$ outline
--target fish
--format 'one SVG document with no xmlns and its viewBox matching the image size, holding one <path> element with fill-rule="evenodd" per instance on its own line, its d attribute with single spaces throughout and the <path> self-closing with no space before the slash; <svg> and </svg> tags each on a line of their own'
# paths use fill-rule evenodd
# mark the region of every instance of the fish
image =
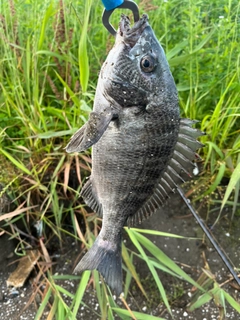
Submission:
<svg viewBox="0 0 240 320">
<path fill-rule="evenodd" d="M 143 14 L 141 18 L 131 26 L 129 18 L 122 13 L 114 45 L 110 51 L 100 71 L 95 96 L 93 110 L 89 115 L 89 119 L 72 137 L 66 147 L 67 153 L 82 152 L 92 147 L 92 171 L 90 176 L 81 191 L 81 195 L 88 206 L 102 218 L 102 227 L 93 245 L 76 266 L 74 272 L 79 273 L 84 271 L 97 269 L 113 292 L 119 296 L 122 292 L 122 262 L 121 253 L 122 231 L 125 225 L 131 226 L 142 221 L 150 216 L 165 203 L 178 184 L 190 178 L 194 167 L 194 161 L 199 157 L 196 150 L 203 146 L 197 139 L 203 132 L 192 127 L 195 121 L 180 117 L 179 100 L 176 86 L 163 49 L 155 35 L 147 15 Z"/>
</svg>

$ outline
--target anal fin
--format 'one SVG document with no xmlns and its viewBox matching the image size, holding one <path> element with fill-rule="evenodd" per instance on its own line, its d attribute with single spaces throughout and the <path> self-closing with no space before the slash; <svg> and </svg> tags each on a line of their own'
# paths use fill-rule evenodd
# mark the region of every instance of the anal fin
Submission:
<svg viewBox="0 0 240 320">
<path fill-rule="evenodd" d="M 97 194 L 97 193 L 94 186 L 94 181 L 93 183 L 90 176 L 90 179 L 87 181 L 82 189 L 81 194 L 86 204 L 95 212 L 100 216 L 102 217 L 102 206 L 98 199 Z"/>
</svg>

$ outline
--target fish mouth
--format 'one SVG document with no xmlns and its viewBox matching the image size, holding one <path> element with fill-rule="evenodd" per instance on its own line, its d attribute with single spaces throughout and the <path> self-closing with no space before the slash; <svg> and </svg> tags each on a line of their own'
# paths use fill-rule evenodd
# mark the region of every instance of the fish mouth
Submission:
<svg viewBox="0 0 240 320">
<path fill-rule="evenodd" d="M 136 22 L 134 24 L 131 28 L 130 24 L 130 20 L 129 17 L 123 14 L 122 13 L 117 36 L 118 37 L 120 37 L 122 42 L 123 41 L 127 44 L 128 44 L 132 47 L 134 46 L 143 32 L 146 27 L 149 26 L 148 20 L 148 16 L 147 14 L 143 14 L 142 18 L 141 18 Z"/>
</svg>

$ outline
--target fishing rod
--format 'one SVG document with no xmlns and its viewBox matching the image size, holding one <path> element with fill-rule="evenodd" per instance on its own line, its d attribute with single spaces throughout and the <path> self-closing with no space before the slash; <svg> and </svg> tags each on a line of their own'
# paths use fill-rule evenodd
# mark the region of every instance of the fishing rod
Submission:
<svg viewBox="0 0 240 320">
<path fill-rule="evenodd" d="M 240 286 L 240 279 L 236 273 L 234 269 L 226 255 L 221 249 L 219 245 L 212 234 L 208 227 L 205 224 L 191 205 L 189 201 L 186 197 L 183 191 L 180 187 L 177 186 L 177 190 L 180 195 L 191 212 L 206 235 L 213 246 L 228 269 L 239 286 Z"/>
</svg>

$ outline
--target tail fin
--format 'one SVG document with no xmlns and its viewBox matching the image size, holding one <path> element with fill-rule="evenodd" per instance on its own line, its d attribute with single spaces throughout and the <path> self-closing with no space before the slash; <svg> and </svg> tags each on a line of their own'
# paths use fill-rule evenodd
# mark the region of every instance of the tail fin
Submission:
<svg viewBox="0 0 240 320">
<path fill-rule="evenodd" d="M 122 269 L 121 246 L 121 236 L 116 243 L 112 243 L 99 237 L 99 235 L 96 239 L 93 245 L 90 249 L 80 261 L 74 270 L 74 272 L 79 273 L 85 270 L 92 270 L 97 269 L 104 278 L 105 281 L 112 290 L 119 296 L 122 292 Z"/>
</svg>

